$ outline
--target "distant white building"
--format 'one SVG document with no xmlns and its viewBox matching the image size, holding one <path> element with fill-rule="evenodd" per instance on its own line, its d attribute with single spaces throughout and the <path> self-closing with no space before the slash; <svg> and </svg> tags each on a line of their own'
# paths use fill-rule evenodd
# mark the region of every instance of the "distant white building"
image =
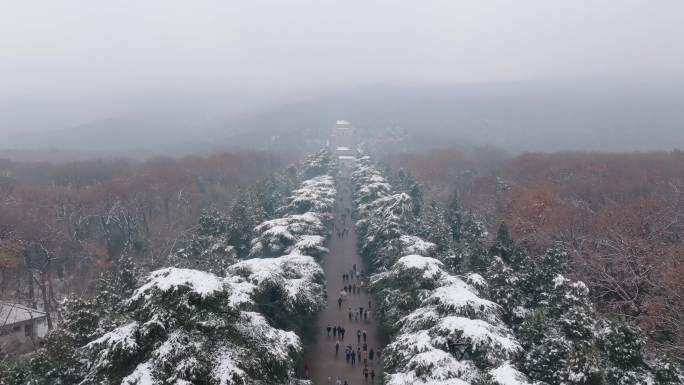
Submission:
<svg viewBox="0 0 684 385">
<path fill-rule="evenodd" d="M 14 303 L 0 302 L 0 354 L 19 354 L 34 350 L 45 336 L 48 330 L 47 325 L 46 313 L 23 305 Z"/>
<path fill-rule="evenodd" d="M 331 151 L 337 159 L 340 167 L 341 175 L 350 176 L 356 153 L 355 149 L 356 147 L 354 129 L 350 122 L 343 120 L 337 120 L 332 130 L 330 143 Z"/>
<path fill-rule="evenodd" d="M 351 156 L 355 155 L 355 150 L 354 152 L 355 144 L 354 129 L 349 121 L 342 120 L 338 120 L 333 128 L 331 135 L 331 148 L 336 156 Z"/>
</svg>

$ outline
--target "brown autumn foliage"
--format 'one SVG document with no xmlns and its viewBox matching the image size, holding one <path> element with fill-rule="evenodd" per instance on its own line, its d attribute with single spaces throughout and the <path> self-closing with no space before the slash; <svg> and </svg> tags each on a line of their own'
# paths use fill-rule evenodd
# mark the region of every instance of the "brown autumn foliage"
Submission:
<svg viewBox="0 0 684 385">
<path fill-rule="evenodd" d="M 94 160 L 58 164 L 8 161 L 0 159 L 0 299 L 28 303 L 33 301 L 26 297 L 32 292 L 28 258 L 31 248 L 45 250 L 50 262 L 46 273 L 56 293 L 83 292 L 99 273 L 109 268 L 113 259 L 125 251 L 141 264 L 151 267 L 172 248 L 176 238 L 197 223 L 201 210 L 210 206 L 221 208 L 229 207 L 240 191 L 277 170 L 292 159 L 286 156 L 257 151 L 242 151 L 208 156 L 191 156 L 183 158 L 157 158 L 142 162 L 126 160 Z"/>
<path fill-rule="evenodd" d="M 505 221 L 513 238 L 525 245 L 534 253 L 542 250 L 555 240 L 562 240 L 572 247 L 574 256 L 573 275 L 589 283 L 600 309 L 607 314 L 631 318 L 638 322 L 658 346 L 684 355 L 684 151 L 644 153 L 529 153 L 510 158 L 494 151 L 465 153 L 461 151 L 438 150 L 425 154 L 391 154 L 385 158 L 392 166 L 406 168 L 426 186 L 426 197 L 445 202 L 454 191 L 458 192 L 463 204 L 478 215 L 493 230 L 499 221 Z"/>
</svg>

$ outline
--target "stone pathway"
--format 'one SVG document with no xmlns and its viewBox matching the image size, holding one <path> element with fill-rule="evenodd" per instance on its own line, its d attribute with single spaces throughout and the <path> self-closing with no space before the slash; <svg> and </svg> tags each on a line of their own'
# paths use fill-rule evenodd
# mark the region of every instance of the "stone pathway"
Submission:
<svg viewBox="0 0 684 385">
<path fill-rule="evenodd" d="M 363 336 L 358 343 L 357 330 L 366 331 L 368 353 L 372 348 L 376 354 L 373 360 L 368 359 L 368 371 L 375 370 L 376 375 L 374 383 L 380 384 L 381 367 L 378 362 L 377 352 L 384 338 L 379 335 L 372 308 L 368 313 L 368 320 L 355 320 L 355 313 L 361 308 L 368 309 L 370 296 L 365 290 L 357 290 L 356 294 L 349 293 L 343 301 L 341 307 L 338 306 L 338 299 L 345 285 L 356 284 L 358 289 L 361 279 L 355 279 L 350 282 L 343 281 L 343 274 L 352 272 L 355 263 L 358 271 L 364 270 L 363 264 L 357 252 L 356 240 L 357 234 L 349 216 L 352 209 L 351 200 L 351 183 L 343 178 L 338 187 L 337 213 L 335 221 L 337 228 L 341 231 L 347 230 L 343 237 L 338 236 L 337 230 L 333 229 L 329 245 L 330 252 L 322 258 L 321 263 L 327 278 L 328 304 L 318 318 L 313 341 L 307 347 L 305 361 L 314 385 L 335 385 L 338 376 L 343 384 L 346 379 L 348 385 L 371 384 L 371 377 L 366 381 L 363 374 L 364 364 L 357 356 L 355 366 L 345 360 L 345 347 L 351 345 L 355 352 L 360 348 L 363 355 Z M 327 325 L 334 326 L 338 325 L 345 329 L 344 339 L 333 337 L 333 332 L 328 338 L 326 330 Z M 340 343 L 339 355 L 335 354 L 335 341 Z M 352 320 L 349 319 L 349 307 L 353 313 Z M 363 282 L 367 282 L 367 273 L 362 278 Z"/>
</svg>

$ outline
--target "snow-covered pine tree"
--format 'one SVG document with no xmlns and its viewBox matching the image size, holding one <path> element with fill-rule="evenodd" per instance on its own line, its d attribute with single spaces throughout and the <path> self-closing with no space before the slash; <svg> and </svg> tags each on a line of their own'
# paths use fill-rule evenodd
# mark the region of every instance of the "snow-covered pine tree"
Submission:
<svg viewBox="0 0 684 385">
<path fill-rule="evenodd" d="M 209 273 L 188 269 L 166 268 L 151 273 L 144 282 L 125 302 L 130 317 L 115 328 L 88 343 L 81 351 L 92 362 L 81 384 L 124 384 L 131 385 L 175 383 L 224 385 L 258 381 L 269 383 L 283 383 L 292 378 L 294 370 L 294 356 L 301 347 L 298 337 L 294 333 L 272 328 L 263 316 L 253 310 L 256 306 L 251 296 L 255 288 L 253 284 L 237 278 L 226 280 Z"/>
<path fill-rule="evenodd" d="M 248 255 L 254 227 L 266 219 L 265 209 L 261 206 L 256 198 L 256 194 L 250 189 L 241 194 L 231 208 L 228 217 L 229 226 L 227 235 L 226 244 L 233 246 L 238 258 L 244 258 Z"/>
<path fill-rule="evenodd" d="M 286 199 L 286 204 L 278 210 L 282 215 L 293 214 L 303 214 L 309 212 L 314 212 L 320 215 L 324 222 L 328 222 L 332 219 L 332 215 L 335 205 L 336 189 L 334 179 L 327 175 L 322 175 L 303 181 L 298 189 L 294 190 L 290 196 Z"/>
<path fill-rule="evenodd" d="M 222 213 L 215 209 L 209 209 L 201 213 L 197 229 L 188 236 L 183 245 L 168 257 L 167 265 L 182 268 L 189 268 L 212 272 L 219 275 L 223 275 L 226 268 L 237 260 L 238 256 L 234 246 L 229 241 L 231 223 Z"/>
<path fill-rule="evenodd" d="M 411 229 L 415 226 L 413 214 L 412 199 L 406 193 L 400 193 L 376 199 L 362 208 L 362 212 L 373 213 L 364 217 L 357 222 L 357 230 L 364 235 L 360 239 L 360 253 L 373 264 L 375 268 L 381 267 L 389 268 L 400 255 L 390 256 L 377 253 L 384 247 L 402 235 L 412 233 Z M 387 258 L 378 258 L 382 256 Z"/>
<path fill-rule="evenodd" d="M 450 267 L 455 267 L 460 265 L 460 261 L 455 261 L 451 252 L 452 236 L 451 234 L 452 230 L 447 219 L 446 213 L 434 200 L 425 206 L 422 213 L 421 224 L 418 235 L 430 242 L 435 243 L 437 250 L 438 258 L 443 262 Z"/>
<path fill-rule="evenodd" d="M 476 272 L 483 275 L 493 260 L 488 252 L 487 231 L 482 223 L 474 218 L 470 213 L 464 213 L 461 226 L 460 241 L 452 244 L 452 252 L 461 263 L 459 271 Z"/>
<path fill-rule="evenodd" d="M 271 257 L 298 252 L 308 255 L 319 256 L 327 252 L 324 244 L 327 233 L 327 229 L 318 215 L 311 212 L 299 215 L 292 215 L 263 222 L 254 228 L 255 237 L 252 241 L 249 257 Z"/>
<path fill-rule="evenodd" d="M 372 289 L 376 298 L 382 299 L 376 307 L 376 312 L 381 318 L 382 322 L 392 330 L 397 327 L 400 319 L 417 308 L 420 304 L 439 284 L 440 280 L 445 273 L 441 268 L 442 263 L 435 259 L 418 255 L 408 255 L 399 259 L 388 271 L 372 275 Z"/>
<path fill-rule="evenodd" d="M 522 322 L 526 314 L 526 301 L 520 289 L 520 273 L 514 270 L 501 258 L 496 256 L 485 274 L 488 284 L 488 289 L 489 298 L 501 306 L 501 315 L 503 320 L 510 326 L 514 326 Z"/>
<path fill-rule="evenodd" d="M 392 191 L 391 185 L 387 181 L 372 164 L 369 157 L 365 156 L 357 159 L 357 164 L 352 174 L 352 179 L 354 186 L 354 196 L 356 205 L 359 206 L 369 203 L 379 198 L 390 195 Z"/>
<path fill-rule="evenodd" d="M 454 242 L 460 242 L 461 238 L 463 222 L 463 210 L 461 206 L 459 196 L 456 190 L 448 203 L 446 214 L 446 220 L 450 227 L 451 233 L 451 237 Z"/>
<path fill-rule="evenodd" d="M 515 250 L 514 249 L 514 244 L 510 237 L 507 226 L 505 222 L 501 222 L 499 226 L 497 231 L 497 235 L 494 242 L 490 249 L 490 253 L 492 256 L 499 257 L 507 264 L 512 264 L 513 262 Z"/>
<path fill-rule="evenodd" d="M 316 153 L 307 156 L 303 162 L 303 178 L 308 179 L 313 178 L 317 176 L 323 175 L 328 173 L 331 162 L 331 156 L 330 152 L 326 149 L 322 149 Z"/>
</svg>

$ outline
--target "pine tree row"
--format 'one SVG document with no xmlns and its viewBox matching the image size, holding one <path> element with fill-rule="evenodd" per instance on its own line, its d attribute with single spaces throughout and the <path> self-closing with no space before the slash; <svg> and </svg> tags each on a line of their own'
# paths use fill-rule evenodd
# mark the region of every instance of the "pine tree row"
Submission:
<svg viewBox="0 0 684 385">
<path fill-rule="evenodd" d="M 359 159 L 353 175 L 357 208 L 360 252 L 372 269 L 371 286 L 378 302 L 376 310 L 383 324 L 391 332 L 391 342 L 385 349 L 383 361 L 386 383 L 393 385 L 416 384 L 494 384 L 509 385 L 527 384 L 526 377 L 512 366 L 511 361 L 521 352 L 522 347 L 499 317 L 499 306 L 479 295 L 485 287 L 483 278 L 479 274 L 456 275 L 450 267 L 454 263 L 441 252 L 443 246 L 420 238 L 422 225 L 420 220 L 422 201 L 419 187 L 412 183 L 407 183 L 408 191 L 395 190 L 371 163 L 369 157 Z"/>
</svg>

